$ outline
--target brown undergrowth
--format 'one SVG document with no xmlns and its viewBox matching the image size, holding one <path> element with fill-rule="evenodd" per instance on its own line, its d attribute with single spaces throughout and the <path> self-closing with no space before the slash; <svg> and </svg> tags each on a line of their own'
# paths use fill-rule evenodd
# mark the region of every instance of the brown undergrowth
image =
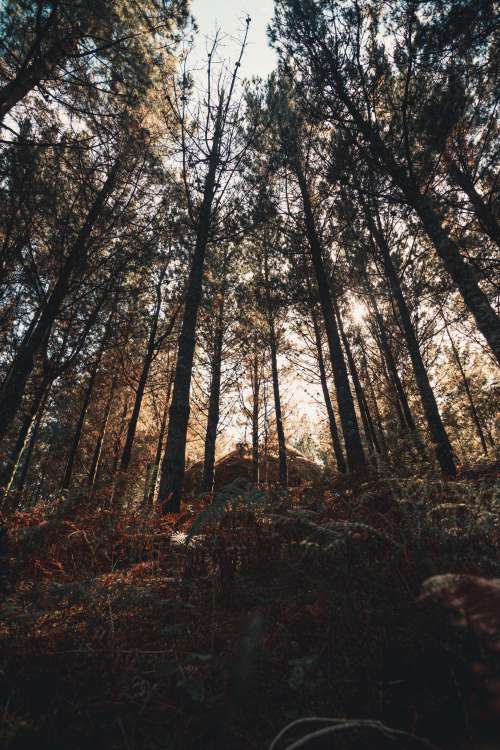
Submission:
<svg viewBox="0 0 500 750">
<path fill-rule="evenodd" d="M 4 599 L 0 612 L 2 748 L 164 750 L 266 748 L 282 726 L 301 717 L 324 716 L 374 720 L 428 739 L 442 748 L 479 747 L 479 735 L 494 731 L 500 710 L 497 704 L 498 654 L 488 651 L 472 627 L 457 627 L 441 603 L 420 595 L 423 582 L 431 576 L 450 573 L 491 578 L 499 577 L 500 502 L 494 469 L 456 480 L 371 478 L 362 483 L 346 481 L 302 488 L 287 496 L 274 489 L 262 494 L 237 485 L 208 505 L 207 497 L 185 507 L 181 514 L 163 519 L 140 511 L 97 511 L 78 497 L 5 518 L 2 542 L 2 580 Z M 313 747 L 417 747 L 404 737 L 393 738 L 359 729 Z M 297 736 L 292 732 L 278 746 L 285 749 Z"/>
</svg>

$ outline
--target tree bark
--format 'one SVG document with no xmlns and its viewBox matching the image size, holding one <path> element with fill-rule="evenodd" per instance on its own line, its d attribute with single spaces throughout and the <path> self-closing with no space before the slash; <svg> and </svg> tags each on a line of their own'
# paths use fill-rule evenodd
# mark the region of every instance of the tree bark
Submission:
<svg viewBox="0 0 500 750">
<path fill-rule="evenodd" d="M 350 471 L 365 467 L 366 461 L 361 440 L 340 339 L 333 308 L 330 289 L 323 260 L 323 248 L 317 231 L 309 193 L 309 189 L 298 156 L 293 161 L 293 167 L 298 179 L 303 203 L 306 232 L 310 248 L 312 261 L 315 273 L 328 342 L 337 395 L 337 400 L 345 445 L 348 466 Z"/>
<path fill-rule="evenodd" d="M 488 449 L 482 425 L 473 397 L 470 387 L 469 380 L 466 374 L 460 358 L 460 356 L 450 332 L 447 320 L 441 307 L 440 311 L 455 360 L 460 373 L 469 404 L 471 417 L 476 429 L 483 451 L 484 455 L 488 456 Z"/>
<path fill-rule="evenodd" d="M 128 426 L 126 438 L 121 458 L 119 470 L 126 473 L 129 465 L 139 417 L 147 381 L 152 363 L 155 355 L 157 342 L 156 341 L 159 318 L 161 310 L 162 298 L 161 286 L 163 282 L 165 272 L 165 268 L 160 276 L 156 289 L 156 302 L 151 321 L 147 345 L 132 411 Z M 170 330 L 172 329 L 175 322 L 176 314 L 174 314 L 171 321 Z"/>
<path fill-rule="evenodd" d="M 279 482 L 282 487 L 287 488 L 288 484 L 288 472 L 286 446 L 285 436 L 283 422 L 281 400 L 279 384 L 279 377 L 277 359 L 277 346 L 275 329 L 272 317 L 269 322 L 271 362 L 273 390 L 278 447 L 279 467 Z"/>
<path fill-rule="evenodd" d="M 214 471 L 217 433 L 220 413 L 220 400 L 221 378 L 223 344 L 224 330 L 224 291 L 222 291 L 219 302 L 219 308 L 215 333 L 211 367 L 211 378 L 208 414 L 204 450 L 204 459 L 202 481 L 202 491 L 206 493 L 212 493 L 214 488 Z"/>
<path fill-rule="evenodd" d="M 90 495 L 92 496 L 98 473 L 102 451 L 103 444 L 106 433 L 115 392 L 117 384 L 117 377 L 115 376 L 112 381 L 111 386 L 106 405 L 97 441 L 95 447 L 89 472 L 87 483 L 90 488 Z"/>
<path fill-rule="evenodd" d="M 220 96 L 214 137 L 204 189 L 203 200 L 197 224 L 195 247 L 187 287 L 182 324 L 178 344 L 177 359 L 165 452 L 162 468 L 159 493 L 164 513 L 179 512 L 185 471 L 186 444 L 190 407 L 190 391 L 194 353 L 196 341 L 196 328 L 198 313 L 202 295 L 202 286 L 205 257 L 211 222 L 212 206 L 214 197 L 222 129 L 223 97 Z"/>
<path fill-rule="evenodd" d="M 451 179 L 468 197 L 479 223 L 484 231 L 497 246 L 500 246 L 500 226 L 491 208 L 477 191 L 473 181 L 460 167 L 452 158 L 446 160 L 448 172 Z"/>
<path fill-rule="evenodd" d="M 2 494 L 5 496 L 9 493 L 15 475 L 19 467 L 22 456 L 29 445 L 28 434 L 33 431 L 37 416 L 47 392 L 48 384 L 46 380 L 42 381 L 36 390 L 28 412 L 22 421 L 21 426 L 9 458 L 0 476 L 0 486 Z"/>
<path fill-rule="evenodd" d="M 342 341 L 347 358 L 349 369 L 354 387 L 360 413 L 367 442 L 372 451 L 380 453 L 380 449 L 373 422 L 359 377 L 356 364 L 353 356 L 351 347 L 343 326 L 342 318 L 338 304 L 334 296 L 332 295 L 333 305 Z"/>
<path fill-rule="evenodd" d="M 398 275 L 392 260 L 389 247 L 380 226 L 374 222 L 368 212 L 365 212 L 367 223 L 380 251 L 386 275 L 399 312 L 423 408 L 434 447 L 437 460 L 443 473 L 452 476 L 456 475 L 456 468 L 451 445 L 440 415 L 439 411 L 423 360 L 411 318 L 401 287 Z"/>
<path fill-rule="evenodd" d="M 317 355 L 317 360 L 319 369 L 321 385 L 328 417 L 332 445 L 338 469 L 340 473 L 347 473 L 347 468 L 340 441 L 337 423 L 329 391 L 322 346 L 320 329 L 316 313 L 313 304 L 311 304 L 311 314 L 313 325 Z"/>
<path fill-rule="evenodd" d="M 374 125 L 366 120 L 347 91 L 343 78 L 334 61 L 332 61 L 332 72 L 338 94 L 352 118 L 358 130 L 369 145 L 374 157 L 385 169 L 394 183 L 400 190 L 409 206 L 415 211 L 444 266 L 460 292 L 465 304 L 474 317 L 478 328 L 486 339 L 500 364 L 500 318 L 495 312 L 486 295 L 479 286 L 475 271 L 462 256 L 458 245 L 449 235 L 445 229 L 430 196 L 422 191 L 414 177 L 409 176 L 405 168 L 399 165 L 385 144 L 379 132 Z"/>
<path fill-rule="evenodd" d="M 87 413 L 91 400 L 96 378 L 98 373 L 101 357 L 99 356 L 93 366 L 86 386 L 84 398 L 80 412 L 76 428 L 71 445 L 63 477 L 61 483 L 61 490 L 65 491 L 69 489 L 71 483 L 75 460 L 80 442 Z"/>
<path fill-rule="evenodd" d="M 0 89 L 0 126 L 7 113 L 39 84 L 50 76 L 59 63 L 63 61 L 71 52 L 74 48 L 79 35 L 74 33 L 64 38 L 56 38 L 49 46 L 43 57 L 38 53 L 43 37 L 47 35 L 54 26 L 57 20 L 57 8 L 54 8 L 37 37 L 30 51 L 29 59 L 24 60 L 14 78 Z"/>
<path fill-rule="evenodd" d="M 161 463 L 161 457 L 163 449 L 163 442 L 167 423 L 170 400 L 173 381 L 174 370 L 172 369 L 169 376 L 165 403 L 160 424 L 160 428 L 158 438 L 154 464 L 152 468 L 152 473 L 150 486 L 149 503 L 152 507 L 155 498 L 157 485 L 158 475 Z"/>
<path fill-rule="evenodd" d="M 413 433 L 416 429 L 415 422 L 411 411 L 406 393 L 399 375 L 390 344 L 386 333 L 384 321 L 377 305 L 375 297 L 371 288 L 367 286 L 369 300 L 375 317 L 378 335 L 378 340 L 382 354 L 384 359 L 400 405 L 403 418 L 403 425 Z"/>
<path fill-rule="evenodd" d="M 257 342 L 255 337 L 254 344 L 254 353 L 252 367 L 252 475 L 253 481 L 257 487 L 260 481 L 260 467 L 259 444 L 259 423 L 260 401 L 260 381 Z"/>
<path fill-rule="evenodd" d="M 92 230 L 103 209 L 106 202 L 114 187 L 119 167 L 119 159 L 117 159 L 88 213 L 85 221 L 64 263 L 58 279 L 28 339 L 24 341 L 16 355 L 8 374 L 0 389 L 0 442 L 2 441 L 18 412 L 25 390 L 27 382 L 33 370 L 35 356 L 48 338 L 66 295 L 73 274 L 85 260 L 86 252 Z"/>
</svg>

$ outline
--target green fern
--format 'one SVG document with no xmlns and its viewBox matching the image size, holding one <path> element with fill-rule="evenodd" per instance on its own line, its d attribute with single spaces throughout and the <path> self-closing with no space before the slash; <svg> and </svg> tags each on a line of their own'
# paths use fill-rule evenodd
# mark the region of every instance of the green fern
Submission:
<svg viewBox="0 0 500 750">
<path fill-rule="evenodd" d="M 210 522 L 218 521 L 228 512 L 233 512 L 238 510 L 263 507 L 268 502 L 268 498 L 266 494 L 253 486 L 251 483 L 245 480 L 238 479 L 223 488 L 215 496 L 211 504 L 204 508 L 194 521 L 186 537 L 186 545 Z"/>
</svg>

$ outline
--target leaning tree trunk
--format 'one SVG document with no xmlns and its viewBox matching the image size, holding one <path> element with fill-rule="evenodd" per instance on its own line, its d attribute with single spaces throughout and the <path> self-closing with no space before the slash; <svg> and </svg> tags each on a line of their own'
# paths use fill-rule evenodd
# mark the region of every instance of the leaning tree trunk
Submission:
<svg viewBox="0 0 500 750">
<path fill-rule="evenodd" d="M 442 308 L 440 310 L 446 331 L 458 369 L 460 373 L 462 380 L 469 404 L 470 413 L 480 441 L 484 455 L 488 456 L 488 449 L 483 429 L 477 408 L 474 401 L 468 378 L 466 374 L 458 351 L 449 329 L 448 323 Z"/>
<path fill-rule="evenodd" d="M 161 459 L 163 448 L 163 444 L 167 423 L 173 379 L 174 370 L 172 368 L 168 381 L 167 392 L 163 411 L 160 424 L 160 428 L 158 436 L 155 458 L 151 471 L 150 486 L 150 490 L 148 498 L 149 506 L 153 505 L 156 493 L 158 476 L 161 464 Z"/>
<path fill-rule="evenodd" d="M 396 302 L 413 368 L 423 408 L 438 462 L 444 474 L 456 476 L 456 468 L 451 445 L 440 415 L 435 398 L 421 354 L 418 342 L 409 311 L 401 287 L 398 275 L 392 260 L 389 247 L 380 226 L 375 224 L 367 211 L 366 217 L 370 230 L 379 248 L 390 288 Z"/>
<path fill-rule="evenodd" d="M 18 499 L 16 504 L 19 505 L 27 478 L 38 437 L 47 401 L 48 391 L 46 391 L 43 398 L 35 418 L 27 448 L 23 459 L 21 471 L 15 492 Z"/>
<path fill-rule="evenodd" d="M 3 86 L 0 90 L 0 125 L 8 112 L 43 81 L 48 79 L 59 64 L 67 58 L 75 48 L 79 35 L 83 32 L 79 27 L 78 32 L 74 31 L 65 38 L 57 38 L 50 45 L 42 57 L 35 53 L 30 63 L 24 61 L 13 79 Z M 49 32 L 55 21 L 57 12 L 54 8 L 44 28 L 45 35 Z"/>
<path fill-rule="evenodd" d="M 147 381 L 152 363 L 155 356 L 157 344 L 156 340 L 162 301 L 161 287 L 166 269 L 161 275 L 156 290 L 156 302 L 151 322 L 147 345 L 137 389 L 131 416 L 128 425 L 126 437 L 119 468 L 120 472 L 126 472 L 129 466 L 139 417 Z M 174 312 L 171 318 L 166 335 L 171 332 L 175 323 L 177 312 Z"/>
<path fill-rule="evenodd" d="M 377 339 L 393 385 L 396 392 L 396 397 L 401 407 L 401 413 L 403 417 L 403 426 L 412 432 L 416 432 L 416 425 L 411 411 L 406 393 L 399 375 L 390 344 L 386 333 L 384 321 L 377 305 L 375 297 L 370 287 L 368 286 L 368 296 L 374 313 L 378 336 Z"/>
<path fill-rule="evenodd" d="M 347 467 L 340 442 L 338 428 L 332 403 L 329 392 L 321 340 L 321 335 L 317 316 L 313 304 L 311 304 L 311 314 L 313 325 L 317 354 L 317 358 L 323 395 L 327 412 L 332 443 L 338 469 L 340 473 L 346 473 Z"/>
<path fill-rule="evenodd" d="M 110 390 L 106 404 L 97 441 L 94 450 L 88 477 L 87 483 L 90 488 L 90 496 L 92 496 L 98 473 L 104 440 L 106 433 L 117 384 L 117 377 L 115 376 L 112 381 Z"/>
<path fill-rule="evenodd" d="M 214 137 L 204 189 L 204 193 L 196 230 L 196 240 L 187 287 L 182 324 L 178 344 L 177 359 L 165 452 L 162 468 L 159 494 L 164 513 L 179 511 L 185 471 L 186 445 L 190 406 L 190 392 L 196 336 L 197 317 L 202 295 L 202 283 L 206 249 L 209 237 L 213 201 L 214 197 L 220 145 L 222 134 L 222 119 L 223 97 L 220 97 Z"/>
<path fill-rule="evenodd" d="M 211 378 L 209 404 L 204 451 L 204 459 L 202 481 L 202 491 L 206 493 L 212 493 L 214 488 L 216 442 L 220 412 L 220 400 L 221 378 L 223 344 L 224 330 L 224 294 L 222 293 L 220 299 L 216 330 L 215 334 L 211 367 Z"/>
<path fill-rule="evenodd" d="M 303 203 L 306 233 L 310 249 L 312 262 L 315 273 L 328 342 L 337 395 L 337 400 L 345 445 L 348 466 L 350 471 L 365 467 L 366 461 L 361 440 L 346 367 L 339 334 L 335 318 L 330 291 L 323 259 L 323 248 L 317 230 L 309 193 L 309 189 L 298 156 L 293 161 L 293 166 L 298 179 Z"/>
<path fill-rule="evenodd" d="M 333 62 L 332 72 L 337 92 L 353 120 L 358 130 L 369 145 L 373 156 L 385 169 L 404 197 L 405 201 L 417 214 L 427 235 L 433 244 L 437 254 L 460 292 L 465 304 L 475 319 L 478 328 L 486 339 L 500 364 L 500 318 L 495 312 L 486 295 L 480 287 L 474 269 L 462 256 L 459 245 L 450 236 L 444 227 L 442 221 L 430 195 L 423 191 L 413 176 L 409 175 L 404 167 L 400 166 L 382 139 L 379 131 L 372 123 L 367 121 L 348 92 L 341 74 L 335 62 Z"/>
<path fill-rule="evenodd" d="M 73 273 L 84 263 L 88 244 L 92 230 L 103 209 L 106 202 L 114 187 L 119 167 L 120 160 L 117 159 L 88 213 L 85 221 L 64 263 L 56 283 L 28 339 L 24 341 L 18 352 L 0 389 L 0 441 L 4 438 L 20 407 L 28 380 L 34 368 L 35 356 L 49 336 L 67 293 Z"/>
<path fill-rule="evenodd" d="M 6 465 L 0 475 L 0 491 L 6 496 L 9 492 L 15 475 L 19 467 L 22 456 L 29 444 L 28 436 L 30 432 L 33 432 L 38 412 L 41 410 L 41 405 L 45 398 L 47 392 L 48 382 L 44 379 L 37 387 L 28 412 L 22 421 L 20 429 Z"/>
<path fill-rule="evenodd" d="M 491 208 L 477 191 L 473 181 L 460 167 L 451 157 L 447 162 L 448 173 L 453 182 L 465 193 L 474 209 L 475 214 L 483 230 L 490 238 L 495 243 L 500 247 L 500 226 Z"/>
</svg>

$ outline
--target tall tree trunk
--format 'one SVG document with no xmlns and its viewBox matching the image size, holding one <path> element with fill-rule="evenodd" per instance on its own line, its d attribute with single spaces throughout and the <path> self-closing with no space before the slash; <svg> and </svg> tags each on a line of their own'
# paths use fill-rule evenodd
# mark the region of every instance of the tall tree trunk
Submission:
<svg viewBox="0 0 500 750">
<path fill-rule="evenodd" d="M 63 265 L 56 283 L 28 339 L 24 341 L 17 353 L 7 375 L 0 389 L 0 443 L 5 436 L 20 407 L 28 380 L 33 370 L 35 357 L 44 343 L 48 341 L 51 329 L 59 313 L 67 292 L 73 273 L 84 263 L 88 244 L 92 230 L 103 209 L 106 202 L 114 187 L 119 167 L 119 159 L 117 159 L 88 213 L 85 221 Z"/>
<path fill-rule="evenodd" d="M 401 287 L 398 275 L 393 263 L 389 248 L 376 214 L 377 225 L 373 220 L 370 214 L 366 211 L 365 216 L 371 232 L 381 253 L 383 264 L 390 288 L 396 302 L 413 368 L 423 408 L 437 459 L 443 473 L 453 476 L 457 473 L 451 445 L 440 415 L 435 398 L 422 357 L 410 314 Z"/>
<path fill-rule="evenodd" d="M 87 483 L 90 488 L 90 495 L 92 496 L 98 473 L 102 451 L 103 444 L 106 433 L 117 384 L 117 377 L 115 376 L 112 381 L 110 390 L 106 404 L 97 441 L 95 447 L 88 476 Z"/>
<path fill-rule="evenodd" d="M 293 161 L 294 170 L 297 176 L 302 197 L 304 212 L 305 226 L 315 273 L 328 342 L 337 395 L 337 400 L 344 439 L 348 466 L 350 471 L 365 467 L 366 461 L 361 440 L 345 362 L 333 308 L 331 294 L 323 259 L 323 248 L 317 230 L 309 193 L 309 190 L 298 155 Z"/>
<path fill-rule="evenodd" d="M 338 469 L 340 473 L 346 473 L 347 467 L 340 442 L 339 434 L 334 411 L 329 391 L 323 354 L 320 329 L 314 305 L 311 302 L 311 316 L 313 325 L 317 354 L 317 358 L 323 395 L 327 412 L 332 443 Z"/>
<path fill-rule="evenodd" d="M 357 368 L 349 341 L 344 329 L 342 318 L 339 307 L 334 295 L 332 295 L 332 299 L 334 310 L 336 316 L 341 337 L 345 352 L 347 357 L 349 369 L 354 387 L 360 413 L 367 442 L 372 451 L 380 452 L 380 448 L 374 427 L 373 422 L 359 377 Z"/>
<path fill-rule="evenodd" d="M 424 193 L 414 177 L 409 175 L 404 167 L 400 166 L 382 139 L 378 129 L 364 117 L 347 90 L 342 75 L 333 59 L 332 71 L 337 93 L 351 116 L 358 130 L 369 145 L 373 156 L 385 169 L 404 197 L 406 202 L 417 214 L 440 259 L 460 292 L 465 304 L 474 317 L 478 328 L 485 337 L 500 364 L 500 319 L 494 310 L 486 295 L 479 286 L 475 271 L 467 261 L 462 257 L 459 245 L 450 237 L 444 226 L 431 198 L 428 193 Z"/>
<path fill-rule="evenodd" d="M 252 365 L 252 475 L 253 481 L 258 487 L 260 480 L 260 468 L 259 445 L 259 423 L 260 401 L 260 386 L 259 361 L 258 356 L 257 341 L 255 336 L 254 343 L 254 353 Z"/>
<path fill-rule="evenodd" d="M 366 353 L 364 346 L 361 343 L 361 351 L 362 363 L 364 374 L 365 383 L 370 393 L 372 402 L 374 407 L 378 430 L 379 440 L 381 448 L 381 452 L 387 457 L 387 443 L 385 437 L 384 429 L 377 398 L 374 388 L 372 379 L 370 375 Z"/>
<path fill-rule="evenodd" d="M 162 302 L 162 285 L 166 270 L 166 267 L 160 275 L 160 278 L 156 287 L 156 302 L 151 321 L 147 345 L 132 411 L 128 426 L 126 438 L 122 454 L 119 468 L 121 472 L 126 472 L 129 465 L 141 407 L 147 381 L 156 350 L 156 341 L 158 325 Z M 176 313 L 173 314 L 169 329 L 170 331 L 175 323 Z"/>
<path fill-rule="evenodd" d="M 80 413 L 71 445 L 63 477 L 61 483 L 61 490 L 68 490 L 70 486 L 75 462 L 89 405 L 91 401 L 93 391 L 100 364 L 101 356 L 98 356 L 93 366 L 89 376 Z"/>
<path fill-rule="evenodd" d="M 367 286 L 368 296 L 375 318 L 378 336 L 378 342 L 397 396 L 400 404 L 404 421 L 404 426 L 412 432 L 416 430 L 415 422 L 411 411 L 406 393 L 399 375 L 390 344 L 386 333 L 384 321 L 380 312 L 374 295 L 370 286 Z"/>
<path fill-rule="evenodd" d="M 23 418 L 20 429 L 10 455 L 5 466 L 0 475 L 0 485 L 1 491 L 4 496 L 9 493 L 15 475 L 18 469 L 22 456 L 29 444 L 28 436 L 33 430 L 37 415 L 46 396 L 49 384 L 45 378 L 37 387 L 28 412 Z"/>
<path fill-rule="evenodd" d="M 460 167 L 451 157 L 446 160 L 448 172 L 453 182 L 467 195 L 482 228 L 494 243 L 500 246 L 500 226 L 491 208 L 477 191 L 473 181 Z"/>
<path fill-rule="evenodd" d="M 186 444 L 190 407 L 190 392 L 194 352 L 196 341 L 196 328 L 199 306 L 201 301 L 204 264 L 210 228 L 222 131 L 223 97 L 220 96 L 215 132 L 204 189 L 203 199 L 196 230 L 196 242 L 187 287 L 182 324 L 178 344 L 176 368 L 170 412 L 165 452 L 162 468 L 159 494 L 164 513 L 179 511 L 185 470 Z"/>
<path fill-rule="evenodd" d="M 220 411 L 220 397 L 222 360 L 224 329 L 224 293 L 222 291 L 219 302 L 219 308 L 213 348 L 211 367 L 211 378 L 208 414 L 204 450 L 204 458 L 202 482 L 202 491 L 206 493 L 212 493 L 214 488 L 214 474 L 216 443 Z"/>
<path fill-rule="evenodd" d="M 288 472 L 286 446 L 285 436 L 283 422 L 281 400 L 279 384 L 279 377 L 277 359 L 277 344 L 274 323 L 270 316 L 269 325 L 269 338 L 271 357 L 271 363 L 274 403 L 275 411 L 276 427 L 278 442 L 279 472 L 279 482 L 282 487 L 286 488 L 288 485 Z"/>
<path fill-rule="evenodd" d="M 161 419 L 154 464 L 152 470 L 150 486 L 149 503 L 152 507 L 155 498 L 159 472 L 161 464 L 161 458 L 163 450 L 163 442 L 167 424 L 168 414 L 170 403 L 171 393 L 173 382 L 174 369 L 172 369 L 169 376 L 164 407 Z"/>
<path fill-rule="evenodd" d="M 22 467 L 16 489 L 16 494 L 19 502 L 21 498 L 28 475 L 35 447 L 37 442 L 41 424 L 45 409 L 46 402 L 47 402 L 48 391 L 46 391 L 36 415 L 26 451 L 22 463 Z"/>
<path fill-rule="evenodd" d="M 449 339 L 456 364 L 460 373 L 469 404 L 471 417 L 476 429 L 483 451 L 484 455 L 488 456 L 488 449 L 483 428 L 481 422 L 473 397 L 470 387 L 469 380 L 465 372 L 460 356 L 450 332 L 447 320 L 442 308 L 439 309 L 443 320 L 448 339 Z"/>
</svg>

